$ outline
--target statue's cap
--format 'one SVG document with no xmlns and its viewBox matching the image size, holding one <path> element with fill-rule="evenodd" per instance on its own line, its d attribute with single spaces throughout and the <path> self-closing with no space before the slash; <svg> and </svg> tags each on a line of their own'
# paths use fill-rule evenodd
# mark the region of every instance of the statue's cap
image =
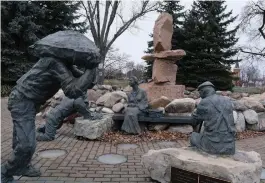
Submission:
<svg viewBox="0 0 265 183">
<path fill-rule="evenodd" d="M 206 86 L 212 86 L 214 89 L 215 87 L 211 82 L 207 81 L 203 83 L 198 86 L 198 90 L 199 90 Z"/>
</svg>

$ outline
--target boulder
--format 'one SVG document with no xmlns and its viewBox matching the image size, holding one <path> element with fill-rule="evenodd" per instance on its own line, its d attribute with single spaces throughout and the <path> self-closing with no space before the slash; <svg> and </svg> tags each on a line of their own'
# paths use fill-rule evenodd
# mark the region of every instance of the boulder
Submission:
<svg viewBox="0 0 265 183">
<path fill-rule="evenodd" d="M 104 105 L 109 98 L 110 98 L 111 94 L 110 92 L 109 92 L 105 94 L 99 98 L 96 102 L 97 105 L 104 106 Z"/>
<path fill-rule="evenodd" d="M 264 112 L 265 110 L 264 106 L 259 102 L 259 100 L 254 99 L 256 98 L 247 97 L 243 97 L 245 98 L 242 98 L 246 107 L 249 109 L 251 109 L 257 112 Z"/>
<path fill-rule="evenodd" d="M 250 130 L 255 131 L 265 131 L 265 114 L 264 112 L 262 113 L 258 113 L 258 123 L 254 124 L 250 125 L 252 124 L 247 124 L 247 128 Z"/>
<path fill-rule="evenodd" d="M 162 131 L 166 129 L 171 125 L 167 123 L 168 124 L 160 124 L 152 125 L 154 124 L 148 125 L 148 130 L 153 131 Z"/>
<path fill-rule="evenodd" d="M 152 109 L 156 109 L 160 107 L 166 107 L 171 101 L 171 100 L 164 96 L 161 96 L 161 97 L 150 102 L 150 104 L 149 104 Z"/>
<path fill-rule="evenodd" d="M 122 99 L 126 99 L 124 100 L 128 101 L 128 98 L 125 92 L 119 91 L 113 91 L 115 92 L 107 93 L 99 98 L 96 102 L 97 105 L 104 105 L 106 107 L 111 108 Z"/>
<path fill-rule="evenodd" d="M 247 93 L 241 93 L 242 97 L 248 97 L 250 95 Z"/>
<path fill-rule="evenodd" d="M 104 113 L 113 114 L 114 113 L 111 109 L 104 107 L 103 107 L 101 111 Z"/>
<path fill-rule="evenodd" d="M 176 132 L 185 134 L 189 134 L 193 132 L 193 127 L 189 125 L 171 125 L 167 131 L 175 133 L 173 132 Z"/>
<path fill-rule="evenodd" d="M 97 139 L 103 136 L 104 134 L 105 133 L 111 130 L 114 123 L 112 119 L 112 115 L 110 114 L 104 114 L 102 119 L 94 120 L 85 120 L 82 118 L 77 118 L 75 119 L 74 130 L 74 134 L 77 136 L 79 136 L 87 138 L 93 140 L 93 139 Z"/>
<path fill-rule="evenodd" d="M 103 107 L 99 107 L 101 106 L 97 107 L 96 107 L 95 111 L 98 112 L 100 112 L 101 111 Z"/>
<path fill-rule="evenodd" d="M 194 91 L 189 94 L 189 98 L 197 99 L 200 98 L 200 95 L 198 91 L 196 90 Z"/>
<path fill-rule="evenodd" d="M 196 101 L 194 99 L 190 98 L 185 98 L 181 99 L 176 99 L 174 100 L 165 107 L 165 111 L 168 113 L 183 113 L 192 112 L 195 108 Z"/>
<path fill-rule="evenodd" d="M 128 85 L 129 86 L 127 86 L 122 90 L 126 93 L 130 93 L 132 91 L 132 87 Z"/>
<path fill-rule="evenodd" d="M 152 179 L 156 180 L 161 183 L 167 183 L 171 182 L 171 167 L 183 169 L 192 172 L 218 178 L 221 179 L 226 180 L 232 183 L 259 183 L 262 169 L 262 161 L 259 154 L 253 151 L 249 152 L 241 151 L 236 151 L 236 154 L 232 156 L 216 156 L 210 155 L 206 153 L 198 151 L 194 148 L 186 148 L 170 148 L 158 150 L 150 150 L 142 156 L 142 162 L 146 169 L 150 171 L 150 175 Z"/>
<path fill-rule="evenodd" d="M 237 112 L 237 117 L 235 121 L 235 125 L 236 129 L 237 132 L 241 132 L 245 131 L 246 127 L 245 117 L 244 116 L 242 112 Z"/>
<path fill-rule="evenodd" d="M 237 101 L 232 101 L 233 106 L 234 110 L 239 111 L 244 111 L 248 109 L 246 106 L 244 101 L 242 100 L 235 100 Z"/>
<path fill-rule="evenodd" d="M 121 112 L 124 107 L 124 104 L 120 102 L 120 103 L 115 104 L 112 108 L 113 111 L 117 113 Z"/>
<path fill-rule="evenodd" d="M 241 93 L 233 93 L 229 96 L 234 99 L 238 99 L 242 98 L 242 97 Z"/>
<path fill-rule="evenodd" d="M 257 124 L 258 122 L 258 115 L 254 110 L 250 109 L 247 110 L 243 112 L 245 119 L 248 124 Z"/>
<path fill-rule="evenodd" d="M 101 93 L 96 91 L 92 89 L 90 89 L 87 91 L 88 101 L 91 101 L 95 102 L 101 97 Z"/>
<path fill-rule="evenodd" d="M 196 90 L 196 88 L 191 87 L 187 87 L 185 88 L 186 90 L 191 92 Z"/>
<path fill-rule="evenodd" d="M 103 90 L 113 91 L 112 90 L 112 86 L 110 85 L 98 85 L 98 89 Z"/>
</svg>

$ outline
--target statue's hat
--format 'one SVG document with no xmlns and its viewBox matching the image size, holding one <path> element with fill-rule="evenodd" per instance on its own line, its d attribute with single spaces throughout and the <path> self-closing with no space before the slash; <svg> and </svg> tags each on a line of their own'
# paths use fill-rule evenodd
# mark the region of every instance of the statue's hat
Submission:
<svg viewBox="0 0 265 183">
<path fill-rule="evenodd" d="M 203 83 L 198 86 L 198 90 L 199 90 L 206 86 L 212 86 L 214 89 L 215 87 L 211 82 L 207 81 Z"/>
</svg>

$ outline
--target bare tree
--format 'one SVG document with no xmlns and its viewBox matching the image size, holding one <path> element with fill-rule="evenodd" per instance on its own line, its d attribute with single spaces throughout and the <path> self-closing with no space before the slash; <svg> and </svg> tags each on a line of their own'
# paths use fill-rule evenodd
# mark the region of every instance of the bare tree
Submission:
<svg viewBox="0 0 265 183">
<path fill-rule="evenodd" d="M 241 21 L 240 26 L 242 31 L 250 35 L 252 41 L 253 40 L 260 40 L 265 41 L 265 1 L 263 0 L 259 0 L 256 2 L 252 2 L 254 1 L 248 2 L 248 3 L 244 8 L 241 14 L 241 18 L 240 19 Z M 252 57 L 258 57 L 258 59 L 265 58 L 265 46 L 259 47 L 261 46 L 248 47 L 250 46 L 246 47 L 241 47 L 240 49 L 242 53 L 244 53 L 248 54 Z M 263 45 L 265 45 L 264 42 Z"/>
<path fill-rule="evenodd" d="M 82 6 L 85 12 L 85 16 L 89 23 L 91 31 L 94 41 L 96 45 L 100 50 L 101 60 L 102 65 L 99 69 L 99 76 L 98 83 L 103 83 L 104 79 L 104 62 L 108 51 L 112 45 L 121 34 L 125 31 L 131 27 L 135 26 L 136 21 L 141 18 L 148 13 L 155 10 L 157 6 L 157 2 L 141 1 L 132 1 L 132 8 L 128 11 L 131 12 L 131 16 L 126 20 L 123 11 L 124 7 L 122 5 L 124 2 L 120 1 L 82 1 Z M 116 23 L 118 19 L 121 25 L 117 28 L 113 24 L 115 19 Z M 110 30 L 115 30 L 112 37 Z"/>
<path fill-rule="evenodd" d="M 118 71 L 122 72 L 126 67 L 126 65 L 130 60 L 130 55 L 124 53 L 120 53 L 120 52 L 118 48 L 110 47 L 110 48 L 106 56 L 105 60 L 104 69 L 105 73 L 105 77 L 109 79 L 111 77 Z"/>
<path fill-rule="evenodd" d="M 244 83 L 248 86 L 249 86 L 251 82 L 252 83 L 255 85 L 256 83 L 260 78 L 260 72 L 258 68 L 256 67 L 258 66 L 250 65 L 246 66 L 246 65 L 242 68 L 241 73 L 241 78 Z"/>
</svg>

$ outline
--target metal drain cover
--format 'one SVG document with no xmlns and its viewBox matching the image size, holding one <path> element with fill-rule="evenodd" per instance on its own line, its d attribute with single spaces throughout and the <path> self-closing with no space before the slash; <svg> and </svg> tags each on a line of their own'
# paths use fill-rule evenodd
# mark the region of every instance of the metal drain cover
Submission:
<svg viewBox="0 0 265 183">
<path fill-rule="evenodd" d="M 55 158 L 65 155 L 67 152 L 65 150 L 55 149 L 46 149 L 48 150 L 43 150 L 38 152 L 38 156 L 42 157 L 43 158 Z"/>
<path fill-rule="evenodd" d="M 118 149 L 125 150 L 135 149 L 139 147 L 137 144 L 119 144 L 117 145 Z"/>
<path fill-rule="evenodd" d="M 261 180 L 265 180 L 265 168 L 262 168 L 261 179 Z"/>
<path fill-rule="evenodd" d="M 123 163 L 127 161 L 127 158 L 125 156 L 117 154 L 104 154 L 106 155 L 102 155 L 98 157 L 98 161 L 105 164 L 118 164 Z"/>
</svg>

